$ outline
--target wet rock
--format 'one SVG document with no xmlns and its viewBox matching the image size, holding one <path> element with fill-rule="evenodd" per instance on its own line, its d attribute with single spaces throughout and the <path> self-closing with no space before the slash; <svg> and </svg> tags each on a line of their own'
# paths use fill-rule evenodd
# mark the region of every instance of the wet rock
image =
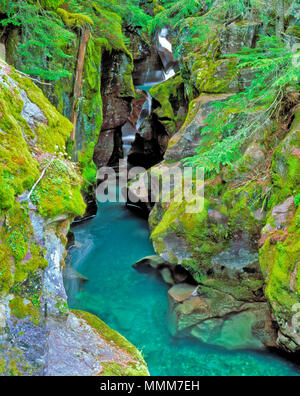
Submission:
<svg viewBox="0 0 300 396">
<path fill-rule="evenodd" d="M 162 62 L 163 66 L 166 71 L 173 67 L 175 63 L 175 60 L 173 55 L 172 46 L 170 37 L 168 37 L 168 30 L 165 28 L 158 33 L 156 41 L 156 45 L 158 53 Z"/>
<path fill-rule="evenodd" d="M 141 86 L 148 83 L 153 83 L 163 81 L 165 76 L 164 75 L 163 65 L 157 51 L 155 43 L 148 47 L 148 54 L 139 58 L 140 59 L 135 59 L 134 64 L 133 81 L 135 86 Z"/>
<path fill-rule="evenodd" d="M 164 282 L 169 285 L 174 285 L 175 282 L 174 281 L 171 270 L 168 268 L 166 267 L 162 269 L 161 268 L 160 273 Z"/>
<path fill-rule="evenodd" d="M 114 130 L 105 130 L 107 131 L 102 131 L 99 136 L 98 142 L 95 148 L 94 153 L 94 161 L 98 168 L 99 168 L 108 164 L 110 159 L 111 159 L 114 149 Z"/>
<path fill-rule="evenodd" d="M 172 266 L 173 274 L 173 276 L 175 283 L 182 283 L 186 281 L 190 278 L 190 275 L 187 270 L 185 270 L 182 266 L 178 265 L 176 267 Z"/>
<path fill-rule="evenodd" d="M 156 117 L 152 116 L 146 118 L 143 122 L 136 135 L 135 141 L 132 143 L 132 147 L 128 155 L 128 160 L 131 165 L 145 167 L 143 168 L 148 169 L 162 160 L 164 152 L 166 148 L 166 143 L 163 148 L 161 144 L 163 139 L 162 136 L 167 135 L 163 127 L 158 123 Z"/>
<path fill-rule="evenodd" d="M 136 98 L 133 99 L 132 104 L 132 108 L 130 116 L 128 121 L 129 121 L 134 128 L 136 128 L 137 123 L 139 119 L 141 116 L 141 112 L 143 108 L 144 103 L 147 101 L 147 93 L 139 89 L 135 89 L 136 94 Z"/>
<path fill-rule="evenodd" d="M 270 319 L 268 310 L 266 306 L 260 305 L 255 309 L 231 315 L 224 320 L 220 319 L 209 319 L 194 327 L 191 331 L 191 335 L 203 342 L 224 347 L 230 350 L 239 349 L 265 349 L 266 347 L 275 346 L 275 341 L 274 332 L 270 326 Z M 269 336 L 268 331 L 271 331 L 271 337 Z"/>
<path fill-rule="evenodd" d="M 249 241 L 247 241 L 247 236 L 242 237 L 238 240 L 233 240 L 229 249 L 223 251 L 212 259 L 213 267 L 214 274 L 219 274 L 226 277 L 230 279 L 234 279 L 238 277 L 248 277 L 248 273 L 260 273 L 259 258 L 258 254 L 255 250 L 253 251 L 248 250 L 250 245 Z"/>
<path fill-rule="evenodd" d="M 196 287 L 185 284 L 186 285 L 177 285 L 170 289 L 168 294 L 169 298 L 168 323 L 168 327 L 172 335 L 180 337 L 189 335 L 194 337 L 203 342 L 228 348 L 229 349 L 245 349 L 249 348 L 260 349 L 271 346 L 275 346 L 276 334 L 272 322 L 269 309 L 267 303 L 253 303 L 251 304 L 239 301 L 229 294 L 224 294 L 214 289 L 203 286 Z"/>
<path fill-rule="evenodd" d="M 126 79 L 131 80 L 131 75 L 130 73 L 131 69 L 128 57 L 123 53 L 117 52 L 113 52 L 110 56 L 107 52 L 104 56 L 104 61 L 102 67 L 102 84 L 101 88 L 103 104 L 103 118 L 102 131 L 114 129 L 125 124 L 130 115 L 131 109 L 131 101 L 134 97 L 133 87 L 129 85 Z"/>
<path fill-rule="evenodd" d="M 197 287 L 192 285 L 186 284 L 180 284 L 175 286 L 169 290 L 168 294 L 172 299 L 173 300 L 177 302 L 182 302 L 195 295 L 196 294 L 197 296 Z"/>
<path fill-rule="evenodd" d="M 161 256 L 154 255 L 153 256 L 149 256 L 145 257 L 134 264 L 133 267 L 134 268 L 139 271 L 143 272 L 151 268 L 155 269 L 159 269 L 160 268 L 166 264 L 165 260 L 160 257 Z"/>
<path fill-rule="evenodd" d="M 94 161 L 98 168 L 108 165 L 113 166 L 118 164 L 119 159 L 123 157 L 122 128 L 131 117 L 132 108 L 131 103 L 135 96 L 131 76 L 132 66 L 131 61 L 126 54 L 114 51 L 110 54 L 106 53 L 103 56 L 101 92 L 103 104 L 103 121 L 97 144 L 94 151 Z"/>
</svg>

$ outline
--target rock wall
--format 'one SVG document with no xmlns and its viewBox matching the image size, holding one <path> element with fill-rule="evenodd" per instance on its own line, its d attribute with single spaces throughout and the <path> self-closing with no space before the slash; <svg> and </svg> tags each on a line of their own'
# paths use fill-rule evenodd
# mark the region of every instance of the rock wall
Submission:
<svg viewBox="0 0 300 396">
<path fill-rule="evenodd" d="M 283 126 L 276 120 L 269 120 L 248 139 L 242 148 L 242 157 L 231 166 L 223 167 L 217 175 L 204 181 L 204 210 L 186 211 L 195 205 L 195 201 L 176 200 L 176 190 L 172 191 L 170 196 L 166 201 L 162 195 L 150 213 L 149 220 L 152 241 L 156 252 L 168 265 L 171 270 L 181 264 L 192 275 L 198 286 L 180 283 L 172 287 L 169 292 L 169 327 L 172 334 L 178 336 L 190 335 L 204 342 L 229 348 L 255 348 L 276 347 L 295 352 L 300 350 L 299 335 L 299 324 L 295 318 L 300 301 L 298 272 L 299 268 L 299 180 L 300 166 L 298 149 L 300 133 L 299 114 L 299 93 L 293 92 L 286 100 L 286 108 L 282 110 L 290 121 Z M 235 58 L 223 59 L 245 46 L 254 47 L 261 28 L 260 21 L 232 22 L 217 35 L 213 33 L 204 47 L 192 52 L 180 61 L 180 73 L 165 83 L 155 86 L 151 92 L 154 98 L 153 116 L 158 117 L 171 137 L 163 161 L 149 171 L 157 182 L 165 179 L 171 170 L 183 168 L 183 159 L 193 156 L 197 147 L 205 149 L 207 140 L 203 132 L 207 117 L 213 110 L 213 103 L 224 101 L 234 93 L 246 90 L 254 76 L 253 72 L 237 70 Z M 130 192 L 142 201 L 152 193 L 139 187 L 146 176 L 142 174 L 128 185 Z M 186 106 L 189 101 L 188 113 L 183 124 L 176 122 Z"/>
<path fill-rule="evenodd" d="M 148 375 L 148 370 L 140 352 L 119 334 L 110 329 L 96 317 L 87 313 L 71 311 L 68 308 L 62 273 L 64 266 L 66 238 L 70 224 L 76 216 L 82 216 L 85 210 L 85 205 L 80 192 L 82 181 L 79 170 L 69 159 L 65 149 L 65 143 L 73 128 L 72 124 L 57 111 L 30 80 L 17 73 L 5 63 L 0 61 L 0 92 L 1 98 L 0 139 L 1 143 L 0 154 L 0 375 Z"/>
</svg>

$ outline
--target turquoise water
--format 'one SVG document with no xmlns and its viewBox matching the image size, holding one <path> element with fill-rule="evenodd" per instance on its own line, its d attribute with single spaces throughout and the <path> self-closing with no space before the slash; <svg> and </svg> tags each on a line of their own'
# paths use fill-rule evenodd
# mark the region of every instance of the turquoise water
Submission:
<svg viewBox="0 0 300 396">
<path fill-rule="evenodd" d="M 74 228 L 77 245 L 70 250 L 69 257 L 74 268 L 89 279 L 80 291 L 66 285 L 69 296 L 69 304 L 72 308 L 85 310 L 97 315 L 111 327 L 123 335 L 142 351 L 149 368 L 151 375 L 167 376 L 172 375 L 178 376 L 253 375 L 284 375 L 299 375 L 296 366 L 284 359 L 270 353 L 257 353 L 252 351 L 232 352 L 204 345 L 189 339 L 178 340 L 169 335 L 166 324 L 167 302 L 167 286 L 154 275 L 140 274 L 131 267 L 139 258 L 155 253 L 149 241 L 149 233 L 146 220 L 136 217 L 123 204 L 101 203 L 97 217 Z"/>
</svg>

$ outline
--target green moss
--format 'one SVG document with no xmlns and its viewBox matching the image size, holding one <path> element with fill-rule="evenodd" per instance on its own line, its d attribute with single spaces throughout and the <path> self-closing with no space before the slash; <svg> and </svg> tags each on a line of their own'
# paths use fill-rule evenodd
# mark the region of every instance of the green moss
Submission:
<svg viewBox="0 0 300 396">
<path fill-rule="evenodd" d="M 16 195 L 22 194 L 24 190 L 30 187 L 38 177 L 38 162 L 32 157 L 24 137 L 30 139 L 31 132 L 27 124 L 21 116 L 23 103 L 17 91 L 13 95 L 10 89 L 2 85 L 0 92 L 0 111 L 1 113 L 0 122 L 0 196 L 4 198 L 0 205 L 1 209 L 9 209 L 12 205 L 12 198 Z"/>
<path fill-rule="evenodd" d="M 0 361 L 0 376 L 32 376 L 36 374 L 37 368 L 33 367 L 27 362 L 23 352 L 21 349 L 15 346 L 11 345 L 9 349 L 5 348 L 5 349 L 0 345 L 0 352 L 1 356 Z"/>
<path fill-rule="evenodd" d="M 58 8 L 56 11 L 60 16 L 66 25 L 70 27 L 82 28 L 83 27 L 94 24 L 93 20 L 87 15 L 82 14 L 78 13 L 71 13 L 62 8 Z"/>
<path fill-rule="evenodd" d="M 299 154 L 297 154 L 297 150 L 299 150 L 300 144 L 300 111 L 296 112 L 294 120 L 289 133 L 286 138 L 282 141 L 273 154 L 272 163 L 272 177 L 274 186 L 280 190 L 280 194 L 276 194 L 277 203 L 273 198 L 272 202 L 274 206 L 279 203 L 281 203 L 288 197 L 292 195 L 300 189 L 300 165 Z"/>
<path fill-rule="evenodd" d="M 56 158 L 50 165 L 47 170 L 44 177 L 34 191 L 31 200 L 38 206 L 39 212 L 42 216 L 53 218 L 63 214 L 77 216 L 83 215 L 85 211 L 85 205 L 81 193 L 81 179 L 76 171 L 74 164 Z M 44 168 L 49 164 L 49 159 L 42 164 Z"/>
<path fill-rule="evenodd" d="M 145 369 L 145 368 L 138 364 L 131 363 L 124 367 L 124 365 L 119 364 L 115 362 L 105 362 L 107 363 L 102 363 L 102 367 L 101 376 L 148 376 L 148 374 Z"/>
<path fill-rule="evenodd" d="M 0 358 L 0 375 L 4 374 L 6 370 L 6 360 L 4 358 Z"/>
<path fill-rule="evenodd" d="M 172 78 L 166 81 L 156 85 L 151 88 L 150 93 L 154 100 L 158 103 L 158 107 L 154 107 L 154 112 L 158 117 L 163 125 L 164 124 L 171 133 L 175 133 L 176 119 L 175 112 L 173 107 L 172 102 L 181 103 L 183 100 L 182 91 L 183 93 L 183 80 L 181 75 L 177 75 Z"/>
<path fill-rule="evenodd" d="M 222 199 L 227 209 L 227 214 L 229 218 L 228 226 L 231 234 L 239 230 L 246 231 L 251 239 L 254 241 L 258 238 L 260 231 L 264 223 L 254 216 L 254 211 L 263 209 L 264 195 L 264 186 L 254 180 L 247 183 L 241 187 L 236 189 L 230 190 L 223 194 L 223 198 Z"/>
<path fill-rule="evenodd" d="M 36 145 L 42 150 L 52 153 L 65 152 L 65 146 L 67 138 L 70 136 L 73 126 L 69 120 L 61 115 L 45 97 L 41 89 L 38 88 L 30 79 L 24 78 L 15 73 L 12 76 L 15 81 L 17 81 L 22 89 L 24 89 L 30 101 L 37 105 L 41 110 L 47 120 L 47 124 L 43 123 L 38 125 L 35 131 L 35 136 L 37 139 Z"/>
<path fill-rule="evenodd" d="M 204 206 L 203 210 L 196 213 L 190 213 L 187 209 L 188 202 L 180 200 L 176 203 L 175 199 L 166 205 L 157 204 L 150 216 L 150 223 L 152 231 L 151 239 L 158 254 L 168 254 L 168 260 L 174 264 L 181 263 L 193 276 L 200 283 L 204 275 L 214 267 L 212 259 L 220 253 L 230 247 L 232 236 L 240 232 L 247 233 L 249 239 L 254 247 L 260 236 L 260 231 L 264 224 L 263 220 L 258 220 L 256 212 L 263 207 L 265 196 L 265 186 L 254 180 L 238 188 L 230 189 L 230 185 L 224 185 L 218 179 L 212 182 L 206 182 Z M 177 248 L 168 243 L 170 236 L 181 241 L 187 252 L 186 256 L 191 256 L 183 259 L 177 256 Z M 216 211 L 223 216 L 223 221 L 219 221 L 210 215 L 210 211 Z"/>
<path fill-rule="evenodd" d="M 64 3 L 64 0 L 31 0 L 32 1 L 36 3 L 41 5 L 43 8 L 54 9 L 54 10 L 56 9 Z"/>
<path fill-rule="evenodd" d="M 93 161 L 93 156 L 95 144 L 91 142 L 90 143 L 86 145 L 86 147 L 84 151 L 79 153 L 78 161 L 80 166 L 83 180 L 82 192 L 88 192 L 91 186 L 95 185 L 97 176 L 97 168 L 94 162 Z"/>
<path fill-rule="evenodd" d="M 197 59 L 194 64 L 192 70 L 193 77 L 195 81 L 195 86 L 199 92 L 212 93 L 227 93 L 230 89 L 230 85 L 236 77 L 238 73 L 236 68 L 237 60 L 216 60 L 202 56 Z"/>
<path fill-rule="evenodd" d="M 23 319 L 29 317 L 31 322 L 36 325 L 39 325 L 41 321 L 41 315 L 37 307 L 34 306 L 31 301 L 22 299 L 21 297 L 17 296 L 12 300 L 10 301 L 9 306 L 11 310 L 11 312 L 15 317 L 19 319 Z"/>
<path fill-rule="evenodd" d="M 85 207 L 80 191 L 82 181 L 75 166 L 65 159 L 65 142 L 72 128 L 72 124 L 61 115 L 57 111 L 45 98 L 40 90 L 29 80 L 20 76 L 6 65 L 6 73 L 15 81 L 18 87 L 9 89 L 1 82 L 0 99 L 0 199 L 0 291 L 6 293 L 15 285 L 26 281 L 29 275 L 40 269 L 44 269 L 47 265 L 43 250 L 35 239 L 34 233 L 29 215 L 28 202 L 23 196 L 23 200 L 17 198 L 25 192 L 30 190 L 48 164 L 52 161 L 51 166 L 46 171 L 43 177 L 32 193 L 31 198 L 38 207 L 39 213 L 46 217 L 55 217 L 61 215 L 77 216 L 83 214 Z M 20 95 L 19 89 L 24 89 L 30 100 L 41 108 L 45 117 L 45 122 L 36 125 L 34 129 L 30 128 L 22 116 L 23 102 Z"/>
<path fill-rule="evenodd" d="M 34 235 L 30 220 L 28 216 L 28 209 L 26 206 L 22 207 L 20 203 L 16 202 L 14 207 L 6 211 L 6 217 L 4 226 L 0 230 L 0 261 L 0 290 L 4 291 L 8 291 L 15 283 L 22 282 L 27 279 L 28 275 L 40 268 L 43 269 L 47 266 L 47 262 L 44 258 L 42 249 L 34 240 Z"/>
<path fill-rule="evenodd" d="M 156 15 L 164 11 L 165 11 L 165 9 L 160 3 L 158 0 L 154 0 L 152 1 L 153 5 L 153 9 L 154 15 Z"/>
<path fill-rule="evenodd" d="M 299 208 L 288 230 L 287 238 L 282 242 L 273 242 L 270 236 L 260 251 L 260 262 L 263 273 L 266 279 L 266 295 L 271 303 L 274 310 L 279 317 L 284 317 L 287 319 L 291 319 L 293 305 L 300 302 L 300 281 L 299 277 L 292 274 L 298 274 L 300 269 L 299 267 L 300 247 L 300 232 L 299 223 L 297 226 L 297 218 L 300 214 Z"/>
</svg>

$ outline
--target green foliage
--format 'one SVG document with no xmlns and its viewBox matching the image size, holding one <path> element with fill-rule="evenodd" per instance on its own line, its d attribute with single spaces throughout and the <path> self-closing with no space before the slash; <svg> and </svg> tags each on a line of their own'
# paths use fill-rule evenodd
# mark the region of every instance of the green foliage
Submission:
<svg viewBox="0 0 300 396">
<path fill-rule="evenodd" d="M 218 1 L 214 0 L 166 0 L 162 2 L 164 9 L 162 12 L 158 13 L 150 24 L 150 30 L 152 34 L 161 28 L 168 26 L 177 38 L 174 40 L 175 56 L 179 57 L 189 53 L 190 49 L 194 50 L 205 43 L 212 35 L 230 21 L 247 16 L 250 19 L 256 18 L 258 15 L 262 16 L 264 12 L 264 8 L 260 0 L 222 0 Z"/>
<path fill-rule="evenodd" d="M 73 33 L 65 29 L 62 22 L 54 12 L 44 9 L 39 4 L 30 4 L 28 1 L 18 0 L 16 1 L 8 1 L 5 10 L 7 17 L 0 22 L 4 26 L 12 25 L 20 28 L 21 34 L 21 41 L 18 47 L 18 53 L 22 71 L 31 75 L 35 75 L 47 80 L 56 80 L 62 77 L 69 76 L 69 72 L 63 68 L 63 61 L 69 56 L 64 53 L 63 47 L 74 38 Z"/>
<path fill-rule="evenodd" d="M 89 187 L 96 183 L 97 172 L 97 168 L 94 162 L 93 161 L 93 156 L 95 144 L 91 141 L 86 147 L 84 151 L 79 153 L 79 167 L 80 165 L 83 181 L 82 191 L 88 191 Z"/>
<path fill-rule="evenodd" d="M 207 125 L 202 131 L 203 139 L 196 151 L 197 156 L 186 159 L 185 163 L 196 166 L 204 167 L 208 175 L 219 170 L 221 166 L 228 165 L 240 157 L 240 150 L 245 141 L 259 131 L 266 129 L 271 119 L 278 115 L 284 97 L 289 89 L 299 90 L 300 63 L 295 61 L 295 52 L 285 43 L 274 36 L 261 36 L 256 48 L 245 48 L 238 54 L 229 56 L 239 59 L 238 69 L 248 69 L 257 72 L 251 84 L 244 92 L 234 95 L 224 102 L 214 103 L 214 110 L 207 118 Z"/>
<path fill-rule="evenodd" d="M 114 11 L 122 16 L 122 18 L 128 27 L 138 27 L 143 28 L 146 30 L 152 21 L 152 17 L 145 12 L 139 5 L 140 1 L 138 0 L 113 0 L 108 3 L 103 1 L 99 3 L 104 3 Z"/>
</svg>

